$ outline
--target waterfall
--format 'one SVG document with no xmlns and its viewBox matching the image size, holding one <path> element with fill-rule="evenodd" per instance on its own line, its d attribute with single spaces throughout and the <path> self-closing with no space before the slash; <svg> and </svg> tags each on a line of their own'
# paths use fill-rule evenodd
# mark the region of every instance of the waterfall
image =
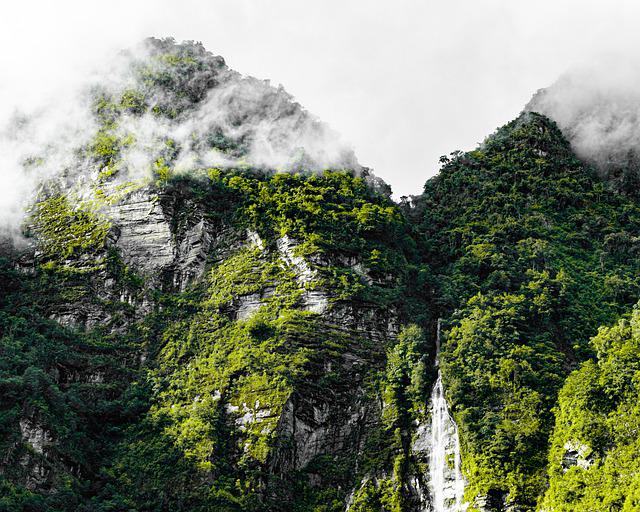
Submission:
<svg viewBox="0 0 640 512">
<path fill-rule="evenodd" d="M 468 505 L 463 500 L 465 482 L 461 470 L 461 461 L 460 448 L 457 425 L 450 414 L 445 397 L 440 368 L 438 371 L 438 376 L 431 395 L 431 429 L 429 471 L 433 512 L 461 512 L 466 510 Z M 439 318 L 437 329 L 436 352 L 436 366 L 439 366 L 440 333 L 441 323 Z"/>
</svg>

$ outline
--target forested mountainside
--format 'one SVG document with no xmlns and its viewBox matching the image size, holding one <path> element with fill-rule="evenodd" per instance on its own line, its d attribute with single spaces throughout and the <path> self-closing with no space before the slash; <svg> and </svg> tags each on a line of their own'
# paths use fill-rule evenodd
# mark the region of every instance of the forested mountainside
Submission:
<svg viewBox="0 0 640 512">
<path fill-rule="evenodd" d="M 123 59 L 117 73 L 86 91 L 87 128 L 57 173 L 48 172 L 61 161 L 52 145 L 24 160 L 25 173 L 46 169 L 21 227 L 2 238 L 0 269 L 0 511 L 317 511 L 640 511 L 640 335 L 636 303 L 640 297 L 640 202 L 619 181 L 578 158 L 554 120 L 528 111 L 495 132 L 475 150 L 443 157 L 440 173 L 427 181 L 422 194 L 395 204 L 388 187 L 367 170 L 327 127 L 310 115 L 283 90 L 234 72 L 199 44 L 150 39 Z"/>
<path fill-rule="evenodd" d="M 447 321 L 448 332 L 442 355 L 445 386 L 460 428 L 469 494 L 485 496 L 492 506 L 531 510 L 548 485 L 548 474 L 561 475 L 558 458 L 548 460 L 548 448 L 559 391 L 569 373 L 583 361 L 595 359 L 596 353 L 589 341 L 601 325 L 609 325 L 629 312 L 638 298 L 640 278 L 637 254 L 640 212 L 637 204 L 614 191 L 589 168 L 580 163 L 554 123 L 540 115 L 527 112 L 492 135 L 475 151 L 456 155 L 444 164 L 439 175 L 427 182 L 415 219 L 425 262 L 435 277 L 435 292 L 431 307 Z M 562 441 L 572 445 L 583 441 L 570 436 Z M 590 445 L 590 450 L 606 450 L 608 444 Z"/>
</svg>

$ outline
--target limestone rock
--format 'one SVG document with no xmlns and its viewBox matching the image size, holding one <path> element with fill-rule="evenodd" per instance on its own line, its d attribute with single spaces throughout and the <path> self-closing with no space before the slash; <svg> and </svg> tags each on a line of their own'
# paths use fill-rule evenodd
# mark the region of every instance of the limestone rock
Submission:
<svg viewBox="0 0 640 512">
<path fill-rule="evenodd" d="M 564 445 L 565 452 L 561 463 L 562 467 L 565 472 L 573 466 L 577 466 L 583 469 L 588 469 L 593 464 L 594 460 L 590 455 L 593 451 L 586 445 L 574 440 L 569 440 Z"/>
</svg>

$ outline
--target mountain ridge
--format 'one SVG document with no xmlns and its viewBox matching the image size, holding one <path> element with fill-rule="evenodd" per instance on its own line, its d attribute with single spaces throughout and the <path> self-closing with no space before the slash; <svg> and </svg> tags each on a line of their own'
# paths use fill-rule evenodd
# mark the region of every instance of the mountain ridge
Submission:
<svg viewBox="0 0 640 512">
<path fill-rule="evenodd" d="M 193 43 L 151 40 L 151 55 L 133 62 L 133 86 L 94 91 L 92 132 L 75 155 L 86 179 L 52 178 L 41 187 L 23 230 L 24 240 L 0 259 L 0 490 L 0 509 L 39 511 L 201 510 L 432 511 L 430 394 L 436 378 L 436 332 L 442 327 L 440 367 L 453 422 L 443 430 L 459 432 L 468 511 L 591 510 L 605 503 L 614 511 L 638 508 L 635 437 L 602 420 L 582 394 L 612 398 L 611 413 L 632 422 L 638 360 L 634 305 L 640 296 L 639 259 L 640 206 L 579 159 L 556 123 L 541 114 L 526 112 L 488 137 L 477 149 L 443 158 L 441 170 L 411 202 L 393 203 L 389 189 L 338 145 L 336 165 L 317 168 L 323 151 L 298 149 L 281 129 L 308 125 L 328 145 L 336 141 L 284 93 L 248 80 L 210 103 L 206 93 L 219 85 L 209 68 L 222 69 L 224 62 Z M 253 136 L 266 133 L 290 160 L 288 170 L 255 164 Z M 178 132 L 203 120 L 190 139 Z M 618 467 L 607 461 L 610 451 L 622 461 Z M 243 105 L 247 89 L 258 94 Z M 36 158 L 26 166 L 47 166 Z M 262 126 L 264 115 L 276 128 Z M 141 128 L 150 121 L 152 137 Z"/>
</svg>

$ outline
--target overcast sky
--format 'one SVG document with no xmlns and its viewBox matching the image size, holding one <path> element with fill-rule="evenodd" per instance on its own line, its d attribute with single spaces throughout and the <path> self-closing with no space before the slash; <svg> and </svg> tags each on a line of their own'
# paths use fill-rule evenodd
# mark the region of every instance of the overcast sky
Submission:
<svg viewBox="0 0 640 512">
<path fill-rule="evenodd" d="M 471 149 L 497 127 L 515 117 L 536 90 L 553 82 L 561 73 L 577 65 L 618 57 L 635 58 L 640 47 L 640 5 L 635 1 L 511 0 L 371 1 L 327 0 L 183 0 L 35 1 L 5 2 L 0 19 L 0 116 L 71 83 L 114 50 L 132 45 L 146 36 L 199 40 L 212 52 L 223 56 L 233 69 L 283 85 L 298 101 L 342 134 L 352 144 L 360 160 L 392 185 L 396 196 L 419 193 L 426 178 L 438 171 L 438 157 L 457 149 Z"/>
</svg>

